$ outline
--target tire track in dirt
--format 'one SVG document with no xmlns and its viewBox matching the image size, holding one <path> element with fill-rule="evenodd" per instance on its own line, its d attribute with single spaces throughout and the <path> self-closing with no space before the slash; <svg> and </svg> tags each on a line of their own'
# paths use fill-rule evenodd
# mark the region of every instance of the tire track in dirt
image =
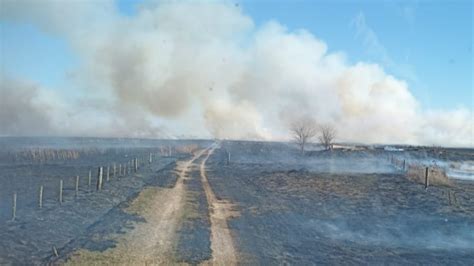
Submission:
<svg viewBox="0 0 474 266">
<path fill-rule="evenodd" d="M 131 206 L 135 203 L 141 208 L 140 215 L 146 219 L 146 223 L 136 225 L 135 228 L 123 236 L 118 238 L 118 242 L 116 246 L 103 252 L 95 252 L 82 250 L 73 255 L 67 263 L 73 265 L 86 265 L 90 264 L 99 265 L 164 265 L 174 264 L 173 249 L 177 240 L 177 231 L 181 220 L 185 202 L 186 190 L 184 185 L 184 181 L 187 177 L 193 162 L 201 157 L 210 148 L 207 148 L 197 153 L 190 161 L 178 162 L 176 169 L 179 175 L 174 188 L 152 188 L 151 191 L 144 190 L 135 200 Z"/>
<path fill-rule="evenodd" d="M 211 240 L 212 260 L 202 264 L 221 265 L 236 265 L 238 262 L 238 258 L 231 233 L 227 223 L 227 219 L 237 216 L 237 212 L 233 211 L 234 207 L 230 202 L 217 199 L 210 185 L 206 175 L 206 170 L 205 163 L 217 147 L 215 144 L 207 153 L 207 156 L 202 161 L 200 167 L 201 179 L 209 206 L 211 225 Z"/>
</svg>

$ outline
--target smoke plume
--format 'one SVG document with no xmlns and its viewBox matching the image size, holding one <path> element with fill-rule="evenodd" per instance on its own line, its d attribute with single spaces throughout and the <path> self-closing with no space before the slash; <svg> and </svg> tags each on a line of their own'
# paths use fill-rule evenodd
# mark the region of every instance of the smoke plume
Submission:
<svg viewBox="0 0 474 266">
<path fill-rule="evenodd" d="M 52 126 L 52 122 L 48 113 L 51 109 L 50 105 L 41 99 L 40 90 L 36 85 L 24 82 L 8 79 L 0 75 L 0 113 L 1 133 L 11 135 L 26 135 L 38 133 L 40 134 L 48 132 Z M 36 132 L 30 132 L 33 128 Z"/>
<path fill-rule="evenodd" d="M 129 16 L 121 15 L 113 1 L 50 1 L 42 2 L 26 0 L 17 2 L 9 1 L 2 3 L 1 20 L 31 23 L 46 33 L 66 39 L 81 60 L 81 65 L 74 71 L 71 88 L 77 88 L 77 98 L 67 102 L 59 97 L 48 103 L 35 102 L 42 87 L 28 88 L 26 94 L 13 88 L 10 81 L 1 83 L 2 99 L 8 99 L 8 104 L 2 101 L 0 119 L 2 135 L 35 133 L 63 135 L 136 136 L 164 137 L 177 136 L 283 140 L 289 138 L 288 125 L 296 118 L 308 115 L 320 123 L 332 123 L 338 132 L 337 141 L 346 141 L 372 143 L 401 143 L 437 145 L 472 146 L 474 121 L 472 111 L 466 108 L 450 110 L 423 110 L 405 82 L 385 72 L 383 68 L 374 63 L 360 62 L 350 65 L 343 52 L 330 52 L 325 43 L 304 29 L 290 30 L 275 20 L 257 27 L 240 7 L 228 2 L 168 1 L 146 2 L 139 7 L 136 14 Z M 16 108 L 21 102 L 26 107 L 19 112 Z M 56 112 L 67 113 L 71 115 L 57 115 Z"/>
</svg>

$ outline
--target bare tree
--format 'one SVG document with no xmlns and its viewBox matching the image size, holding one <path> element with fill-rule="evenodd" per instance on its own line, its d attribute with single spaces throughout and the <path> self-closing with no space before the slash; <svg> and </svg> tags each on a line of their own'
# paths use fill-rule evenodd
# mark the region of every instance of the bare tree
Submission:
<svg viewBox="0 0 474 266">
<path fill-rule="evenodd" d="M 299 147 L 301 151 L 303 155 L 305 150 L 305 145 L 313 138 L 317 135 L 317 131 L 316 126 L 314 121 L 310 119 L 301 119 L 296 122 L 293 123 L 291 127 L 291 131 L 293 136 L 293 139 Z"/>
<path fill-rule="evenodd" d="M 336 134 L 335 128 L 330 125 L 326 124 L 327 125 L 321 125 L 320 127 L 320 131 L 319 140 L 320 142 L 325 148 L 327 150 L 331 149 L 331 147 L 335 138 Z"/>
</svg>

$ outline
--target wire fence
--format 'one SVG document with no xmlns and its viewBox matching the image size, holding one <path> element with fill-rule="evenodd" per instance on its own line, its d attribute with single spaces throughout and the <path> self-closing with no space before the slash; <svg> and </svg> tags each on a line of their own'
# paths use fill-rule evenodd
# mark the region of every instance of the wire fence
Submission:
<svg viewBox="0 0 474 266">
<path fill-rule="evenodd" d="M 2 188 L 1 203 L 1 213 L 0 217 L 5 221 L 14 221 L 21 217 L 21 213 L 28 210 L 48 208 L 53 209 L 61 206 L 68 202 L 86 198 L 93 193 L 101 193 L 105 186 L 109 186 L 113 181 L 125 178 L 140 177 L 140 171 L 144 168 L 154 163 L 154 161 L 162 157 L 171 157 L 174 151 L 172 147 L 160 148 L 154 151 L 146 153 L 142 152 L 132 155 L 128 153 L 112 160 L 107 157 L 113 157 L 107 154 L 93 158 L 98 163 L 93 166 L 75 165 L 77 163 L 69 163 L 67 167 L 63 164 L 55 163 L 55 160 L 64 159 L 77 160 L 79 157 L 76 152 L 68 152 L 63 154 L 72 154 L 74 158 L 57 157 L 55 152 L 28 152 L 15 158 L 23 160 L 26 153 L 28 158 L 33 160 L 38 159 L 39 163 L 30 168 L 24 164 L 16 167 L 23 167 L 21 173 L 17 173 L 9 178 L 12 188 L 8 196 L 8 191 Z M 39 178 L 23 177 L 25 171 L 29 172 L 29 176 L 38 169 L 41 169 L 43 177 Z M 12 172 L 17 168 L 12 167 Z M 68 174 L 73 171 L 76 174 Z M 52 173 L 49 175 L 44 173 Z"/>
<path fill-rule="evenodd" d="M 406 159 L 397 158 L 393 156 L 389 156 L 391 164 L 399 170 L 403 171 L 409 179 L 413 181 L 424 185 L 426 190 L 430 185 L 444 186 L 448 187 L 452 185 L 447 175 L 445 170 L 441 167 L 434 165 L 425 165 L 420 163 L 416 161 L 409 161 Z"/>
</svg>

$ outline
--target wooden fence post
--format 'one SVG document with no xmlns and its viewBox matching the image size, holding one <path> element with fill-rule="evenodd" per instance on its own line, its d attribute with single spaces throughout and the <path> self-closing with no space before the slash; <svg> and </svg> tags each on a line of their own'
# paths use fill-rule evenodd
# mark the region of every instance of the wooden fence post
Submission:
<svg viewBox="0 0 474 266">
<path fill-rule="evenodd" d="M 42 208 L 43 196 L 43 185 L 40 186 L 39 195 L 39 206 L 40 210 Z"/>
<path fill-rule="evenodd" d="M 115 178 L 116 176 L 116 163 L 114 163 L 113 166 L 113 173 L 112 177 Z"/>
<path fill-rule="evenodd" d="M 110 179 L 109 177 L 110 175 L 110 167 L 108 164 L 107 168 L 106 179 L 107 183 Z"/>
<path fill-rule="evenodd" d="M 57 257 L 59 256 L 58 252 L 55 246 L 53 245 L 52 249 L 53 251 L 54 256 Z"/>
<path fill-rule="evenodd" d="M 429 173 L 429 169 L 427 166 L 425 169 L 425 188 L 426 190 L 429 185 L 429 175 L 428 171 Z"/>
<path fill-rule="evenodd" d="M 88 185 L 90 191 L 91 183 L 91 170 L 89 170 L 88 181 Z"/>
<path fill-rule="evenodd" d="M 16 217 L 16 213 L 17 201 L 17 194 L 16 191 L 13 195 L 12 213 L 12 221 L 14 221 Z"/>
<path fill-rule="evenodd" d="M 75 195 L 76 199 L 78 197 L 79 185 L 80 178 L 78 174 L 76 177 L 75 188 Z"/>
<path fill-rule="evenodd" d="M 138 158 L 135 158 L 135 174 L 138 170 Z"/>
<path fill-rule="evenodd" d="M 230 164 L 231 158 L 231 154 L 228 150 L 227 154 L 228 152 L 227 164 Z"/>
<path fill-rule="evenodd" d="M 97 185 L 96 189 L 100 191 L 102 189 L 102 185 L 103 171 L 103 167 L 99 167 L 98 170 L 98 176 Z"/>
<path fill-rule="evenodd" d="M 60 182 L 59 195 L 59 199 L 60 205 L 63 201 L 63 181 L 61 178 Z"/>
<path fill-rule="evenodd" d="M 149 156 L 149 164 L 153 163 L 152 162 L 152 153 L 150 153 Z"/>
<path fill-rule="evenodd" d="M 119 164 L 119 176 L 123 175 L 122 174 L 122 164 Z"/>
</svg>

